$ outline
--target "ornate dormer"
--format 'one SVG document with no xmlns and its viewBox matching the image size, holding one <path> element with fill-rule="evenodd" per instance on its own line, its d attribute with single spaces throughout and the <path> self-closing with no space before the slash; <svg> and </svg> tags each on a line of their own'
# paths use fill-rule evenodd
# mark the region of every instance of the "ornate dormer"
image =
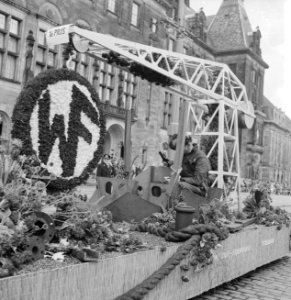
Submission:
<svg viewBox="0 0 291 300">
<path fill-rule="evenodd" d="M 206 16 L 202 8 L 199 9 L 201 10 L 192 17 L 188 19 L 188 27 L 190 32 L 197 38 L 203 41 L 206 41 Z"/>
</svg>

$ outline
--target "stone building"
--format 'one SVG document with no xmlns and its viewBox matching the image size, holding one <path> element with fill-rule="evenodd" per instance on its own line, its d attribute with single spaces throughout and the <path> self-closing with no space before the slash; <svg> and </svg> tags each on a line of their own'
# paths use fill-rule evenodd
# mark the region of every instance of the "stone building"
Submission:
<svg viewBox="0 0 291 300">
<path fill-rule="evenodd" d="M 178 51 L 193 55 L 203 56 L 203 49 L 190 37 L 185 34 L 185 27 L 177 25 L 178 15 L 193 15 L 194 11 L 182 1 L 164 0 L 151 0 L 146 2 L 141 0 L 118 1 L 112 0 L 92 1 L 88 0 L 76 1 L 68 1 L 0 0 L 0 30 L 1 34 L 0 55 L 1 72 L 0 85 L 2 92 L 0 96 L 0 111 L 3 123 L 1 135 L 3 143 L 8 140 L 11 126 L 10 120 L 16 99 L 25 82 L 43 70 L 62 67 L 64 63 L 63 47 L 59 46 L 50 49 L 46 44 L 45 33 L 48 29 L 61 24 L 77 24 L 81 27 L 133 41 L 167 49 L 173 51 Z M 133 113 L 131 130 L 132 152 L 132 157 L 138 165 L 153 164 L 160 160 L 158 153 L 163 142 L 168 140 L 168 126 L 178 119 L 177 101 L 180 97 L 157 85 L 141 79 L 112 65 L 101 59 L 96 60 L 84 54 L 75 54 L 71 67 L 89 80 L 97 90 L 103 106 L 107 121 L 107 133 L 105 143 L 104 152 L 114 154 L 118 157 L 124 157 L 125 119 L 127 109 L 131 109 Z"/>
<path fill-rule="evenodd" d="M 252 130 L 240 129 L 241 169 L 241 176 L 249 178 L 254 176 L 260 163 L 263 151 L 262 138 L 262 126 L 264 118 L 264 114 L 262 114 L 264 78 L 265 69 L 269 67 L 263 60 L 260 47 L 261 34 L 259 28 L 253 31 L 242 0 L 224 0 L 217 13 L 213 18 L 208 29 L 208 33 L 207 37 L 212 49 L 215 51 L 215 59 L 229 65 L 229 66 L 245 86 L 249 98 L 252 102 L 254 106 L 256 117 L 255 125 Z"/>
<path fill-rule="evenodd" d="M 245 177 L 252 177 L 259 172 L 263 150 L 263 131 L 266 115 L 263 109 L 263 100 L 264 73 L 268 65 L 263 61 L 260 46 L 261 34 L 259 28 L 253 31 L 243 4 L 243 0 L 223 0 L 216 15 L 207 17 L 202 9 L 197 12 L 190 8 L 188 0 L 125 0 L 73 0 L 69 1 L 51 0 L 0 0 L 0 118 L 1 122 L 0 131 L 2 144 L 6 144 L 10 137 L 11 115 L 18 95 L 25 82 L 45 69 L 62 67 L 64 63 L 63 47 L 59 46 L 50 48 L 46 45 L 45 31 L 52 27 L 64 24 L 77 24 L 81 27 L 133 41 L 228 64 L 241 81 L 245 84 L 248 95 L 256 110 L 257 121 L 252 130 L 240 129 L 241 135 L 240 145 L 242 162 L 241 175 Z M 137 77 L 112 65 L 101 59 L 96 60 L 84 54 L 75 54 L 71 67 L 89 80 L 98 91 L 107 120 L 107 132 L 104 152 L 113 153 L 118 157 L 124 157 L 125 120 L 127 108 L 132 110 L 131 129 L 132 159 L 138 165 L 150 165 L 160 161 L 158 152 L 168 137 L 168 133 L 177 125 L 180 96 L 160 86 Z"/>
<path fill-rule="evenodd" d="M 282 110 L 276 107 L 266 98 L 264 98 L 264 103 L 263 110 L 266 116 L 263 126 L 263 137 L 264 149 L 260 171 L 261 179 L 280 183 L 284 185 L 290 185 L 291 179 L 291 162 L 290 158 L 291 148 L 291 121 Z"/>
<path fill-rule="evenodd" d="M 131 0 L 127 1 L 107 0 L 98 1 L 94 0 L 68 1 L 0 0 L 0 88 L 1 138 L 3 144 L 8 141 L 11 127 L 11 118 L 16 99 L 25 81 L 46 69 L 62 67 L 64 63 L 63 54 L 64 49 L 60 46 L 50 48 L 46 45 L 45 36 L 45 31 L 52 27 L 63 24 L 77 24 L 81 27 L 109 34 L 129 40 L 164 48 L 175 50 L 176 37 L 177 33 L 175 27 L 178 9 L 176 1 L 165 0 L 153 1 Z M 134 110 L 132 121 L 132 143 L 133 157 L 137 157 L 140 163 L 147 164 L 157 159 L 160 141 L 167 138 L 166 129 L 171 117 L 170 109 L 173 98 L 173 94 L 167 93 L 157 85 L 151 84 L 115 67 L 102 60 L 94 60 L 86 54 L 75 54 L 71 67 L 89 80 L 98 91 L 107 120 L 107 133 L 104 152 L 113 153 L 118 157 L 124 156 L 125 113 L 127 108 Z M 162 109 L 167 106 L 167 116 Z M 167 20 L 166 24 L 162 24 L 163 20 Z"/>
</svg>

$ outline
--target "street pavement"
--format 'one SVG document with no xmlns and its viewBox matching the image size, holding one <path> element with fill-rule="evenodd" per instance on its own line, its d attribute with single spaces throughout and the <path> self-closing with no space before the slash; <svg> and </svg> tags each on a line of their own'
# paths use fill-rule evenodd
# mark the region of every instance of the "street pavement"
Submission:
<svg viewBox="0 0 291 300">
<path fill-rule="evenodd" d="M 286 210 L 287 212 L 291 213 L 291 195 L 271 195 L 271 197 L 273 201 L 271 204 L 274 206 L 276 206 L 281 207 L 281 208 Z M 291 300 L 291 297 L 290 298 Z"/>
<path fill-rule="evenodd" d="M 289 255 L 281 259 L 271 263 L 247 274 L 228 283 L 224 284 L 201 295 L 193 298 L 190 300 L 291 300 L 291 251 Z M 271 195 L 273 206 L 278 206 L 286 210 L 291 214 L 291 196 L 281 195 Z M 91 179 L 86 184 L 79 187 L 79 190 L 90 198 L 95 190 L 95 180 Z M 248 194 L 242 192 L 241 197 L 242 200 L 246 198 Z M 234 202 L 233 207 L 237 206 Z"/>
<path fill-rule="evenodd" d="M 291 255 L 288 256 L 262 267 L 230 282 L 222 285 L 199 296 L 193 298 L 190 300 L 291 300 Z"/>
</svg>

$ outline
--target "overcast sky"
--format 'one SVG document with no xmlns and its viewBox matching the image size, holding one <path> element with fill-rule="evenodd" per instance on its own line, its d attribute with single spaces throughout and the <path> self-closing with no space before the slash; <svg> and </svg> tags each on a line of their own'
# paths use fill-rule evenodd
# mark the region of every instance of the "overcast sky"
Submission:
<svg viewBox="0 0 291 300">
<path fill-rule="evenodd" d="M 253 29 L 254 31 L 257 25 L 259 26 L 262 34 L 261 45 L 262 53 L 262 57 L 269 66 L 265 73 L 264 95 L 273 103 L 280 108 L 291 118 L 291 76 L 287 77 L 289 72 L 291 72 L 291 49 L 290 45 L 291 35 L 287 36 L 287 28 L 290 28 L 291 18 L 287 13 L 291 11 L 291 0 L 244 0 L 244 5 Z M 190 4 L 193 9 L 198 11 L 200 7 L 203 7 L 206 15 L 216 14 L 223 0 L 190 0 Z M 289 84 L 289 89 L 286 88 Z"/>
</svg>

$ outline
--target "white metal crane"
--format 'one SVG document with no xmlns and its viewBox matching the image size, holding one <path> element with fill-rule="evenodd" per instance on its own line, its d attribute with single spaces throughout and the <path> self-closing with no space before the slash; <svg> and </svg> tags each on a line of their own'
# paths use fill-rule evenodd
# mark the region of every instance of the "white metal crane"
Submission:
<svg viewBox="0 0 291 300">
<path fill-rule="evenodd" d="M 181 112 L 179 127 L 178 144 L 183 144 L 186 129 L 189 120 L 195 124 L 194 134 L 213 137 L 213 144 L 207 154 L 210 158 L 216 148 L 217 154 L 217 170 L 211 172 L 215 177 L 214 185 L 220 188 L 225 188 L 225 178 L 232 178 L 235 189 L 239 191 L 239 118 L 243 119 L 246 127 L 250 129 L 253 125 L 255 117 L 252 104 L 248 99 L 245 87 L 226 64 L 199 58 L 146 45 L 83 29 L 73 25 L 65 25 L 47 30 L 46 37 L 48 45 L 67 44 L 70 40 L 77 52 L 85 52 L 98 57 L 106 52 L 113 51 L 130 61 L 138 63 L 170 78 L 179 84 L 188 87 L 188 91 L 182 94 L 185 99 Z M 182 162 L 183 149 L 179 149 L 176 155 L 174 168 L 178 169 Z M 212 114 L 205 118 L 206 109 L 200 109 L 202 105 L 213 106 Z M 218 121 L 218 128 L 213 127 L 214 120 Z"/>
</svg>

